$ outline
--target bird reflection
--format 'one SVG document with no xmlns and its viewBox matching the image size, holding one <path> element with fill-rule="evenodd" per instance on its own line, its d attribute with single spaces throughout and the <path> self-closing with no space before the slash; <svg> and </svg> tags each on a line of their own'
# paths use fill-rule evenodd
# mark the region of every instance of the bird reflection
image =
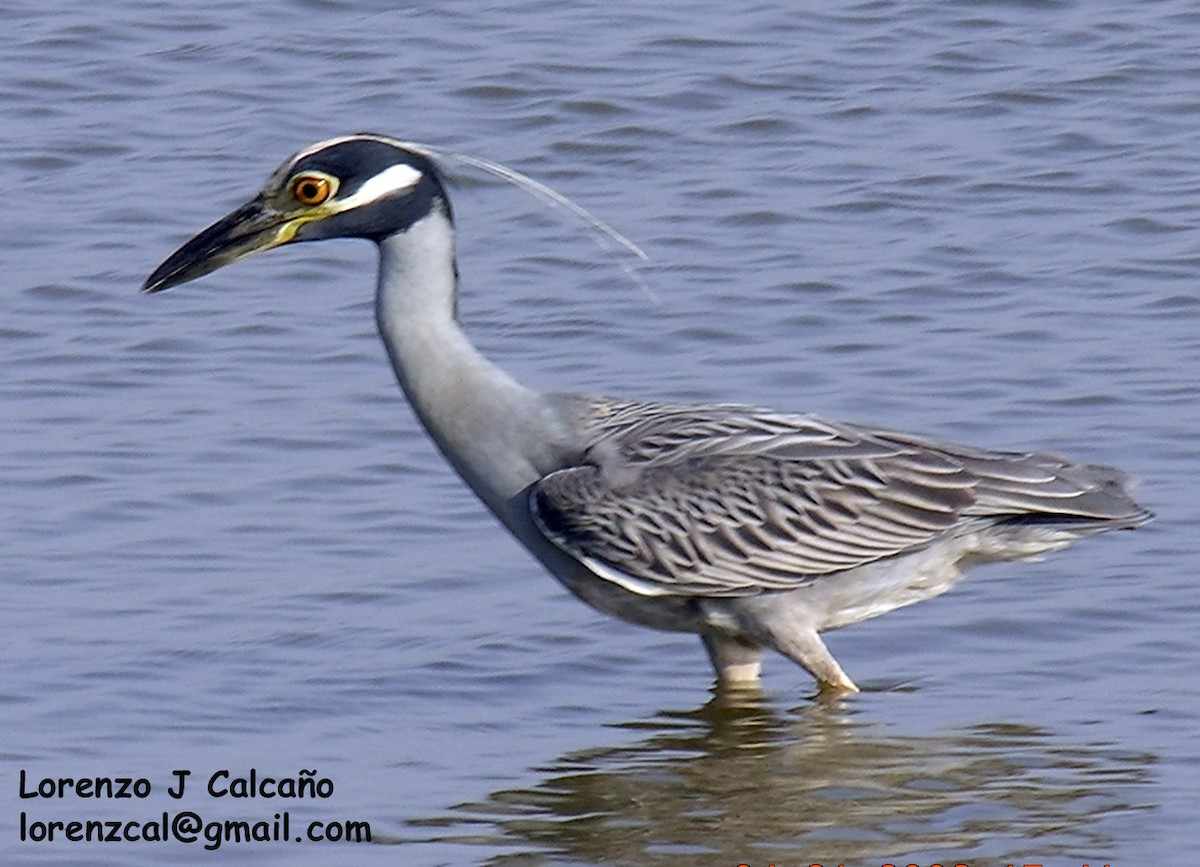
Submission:
<svg viewBox="0 0 1200 867">
<path fill-rule="evenodd" d="M 735 701 L 720 695 L 696 711 L 670 712 L 621 726 L 638 735 L 632 743 L 571 752 L 543 769 L 537 786 L 495 791 L 484 801 L 456 806 L 446 815 L 409 822 L 425 841 L 468 842 L 507 852 L 482 863 L 497 865 L 544 863 L 546 858 L 568 858 L 575 862 L 674 866 L 684 862 L 735 865 L 847 863 L 928 852 L 927 861 L 1008 858 L 1022 864 L 1027 856 L 1102 854 L 1115 846 L 1120 818 L 1139 808 L 1129 793 L 1145 784 L 1156 758 L 1111 744 L 1071 743 L 1037 727 L 996 722 L 954 730 L 938 736 L 891 735 L 883 724 L 858 722 L 861 708 L 808 704 L 786 713 L 776 712 L 768 699 L 750 694 Z"/>
</svg>

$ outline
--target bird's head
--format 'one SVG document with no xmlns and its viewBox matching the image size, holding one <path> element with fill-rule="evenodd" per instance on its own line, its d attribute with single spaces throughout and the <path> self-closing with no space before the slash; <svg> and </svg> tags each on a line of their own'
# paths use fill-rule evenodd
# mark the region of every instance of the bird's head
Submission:
<svg viewBox="0 0 1200 867">
<path fill-rule="evenodd" d="M 320 142 L 288 159 L 272 175 L 261 193 L 185 243 L 153 272 L 142 287 L 145 293 L 157 292 L 194 280 L 248 255 L 293 242 L 357 236 L 378 241 L 406 229 L 439 207 L 448 218 L 451 213 L 438 168 L 428 156 L 397 140 L 367 133 Z"/>
</svg>

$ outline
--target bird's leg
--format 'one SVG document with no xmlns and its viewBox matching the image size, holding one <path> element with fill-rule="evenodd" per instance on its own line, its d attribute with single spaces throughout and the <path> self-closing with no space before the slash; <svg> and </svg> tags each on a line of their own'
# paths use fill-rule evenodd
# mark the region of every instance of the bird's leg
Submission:
<svg viewBox="0 0 1200 867">
<path fill-rule="evenodd" d="M 859 692 L 858 688 L 843 670 L 814 629 L 792 629 L 782 634 L 772 631 L 771 638 L 775 648 L 799 664 L 815 678 L 822 693 L 850 693 Z"/>
<path fill-rule="evenodd" d="M 713 632 L 704 632 L 701 637 L 717 676 L 718 684 L 725 688 L 737 688 L 756 687 L 760 680 L 762 647 L 744 640 Z"/>
<path fill-rule="evenodd" d="M 701 635 L 721 685 L 735 683 L 754 684 L 759 678 L 761 652 L 764 646 L 771 647 L 800 665 L 814 677 L 823 694 L 845 694 L 859 692 L 858 688 L 836 661 L 818 634 L 804 597 L 785 593 L 728 600 L 706 599 L 699 605 L 709 627 Z"/>
</svg>

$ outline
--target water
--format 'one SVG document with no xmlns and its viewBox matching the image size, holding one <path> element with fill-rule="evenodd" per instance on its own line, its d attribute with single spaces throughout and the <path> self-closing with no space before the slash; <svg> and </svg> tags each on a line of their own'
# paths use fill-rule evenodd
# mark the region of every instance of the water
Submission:
<svg viewBox="0 0 1200 867">
<path fill-rule="evenodd" d="M 1197 843 L 1197 519 L 1200 169 L 1200 16 L 1189 3 L 860 3 L 812 14 L 770 5 L 449 2 L 398 9 L 370 3 L 24 3 L 0 9 L 2 233 L 0 611 L 0 850 L 4 863 L 555 864 L 1043 863 L 1191 864 Z M 983 569 L 946 597 L 831 635 L 831 648 L 866 692 L 835 708 L 812 703 L 808 678 L 785 660 L 769 660 L 762 703 L 737 709 L 712 703 L 699 643 L 611 623 L 570 599 L 499 529 L 441 463 L 397 393 L 371 323 L 372 250 L 361 242 L 300 247 L 252 260 L 160 297 L 138 296 L 139 282 L 177 244 L 253 192 L 283 156 L 313 141 L 366 128 L 500 160 L 556 186 L 639 242 L 653 257 L 642 273 L 660 304 L 623 279 L 620 262 L 517 191 L 468 177 L 456 191 L 466 319 L 478 344 L 522 379 L 540 386 L 687 400 L 734 400 L 864 421 L 992 447 L 1047 447 L 1133 472 L 1156 523 L 1082 544 L 1045 562 Z M 223 846 L 218 855 L 178 843 L 20 843 L 19 820 L 152 819 L 166 811 L 269 822 L 284 807 L 293 821 L 369 820 L 377 845 L 259 843 Z M 216 769 L 290 777 L 312 768 L 336 787 L 329 799 L 213 799 L 202 784 Z M 30 777 L 145 776 L 154 787 L 146 800 L 20 799 L 19 770 Z M 184 800 L 167 797 L 174 768 L 194 771 Z"/>
</svg>

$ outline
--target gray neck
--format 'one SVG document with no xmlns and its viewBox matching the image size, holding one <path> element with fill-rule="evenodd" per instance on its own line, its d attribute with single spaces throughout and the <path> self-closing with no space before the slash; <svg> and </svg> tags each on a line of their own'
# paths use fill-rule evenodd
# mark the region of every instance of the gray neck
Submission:
<svg viewBox="0 0 1200 867">
<path fill-rule="evenodd" d="M 453 224 L 442 209 L 438 208 L 406 230 L 380 241 L 380 266 L 376 308 L 377 323 L 400 386 L 435 443 L 467 483 L 504 522 L 512 526 L 510 498 L 556 466 L 555 442 L 561 438 L 554 415 L 539 395 L 519 383 L 481 355 L 470 342 L 456 318 L 457 281 Z"/>
</svg>

